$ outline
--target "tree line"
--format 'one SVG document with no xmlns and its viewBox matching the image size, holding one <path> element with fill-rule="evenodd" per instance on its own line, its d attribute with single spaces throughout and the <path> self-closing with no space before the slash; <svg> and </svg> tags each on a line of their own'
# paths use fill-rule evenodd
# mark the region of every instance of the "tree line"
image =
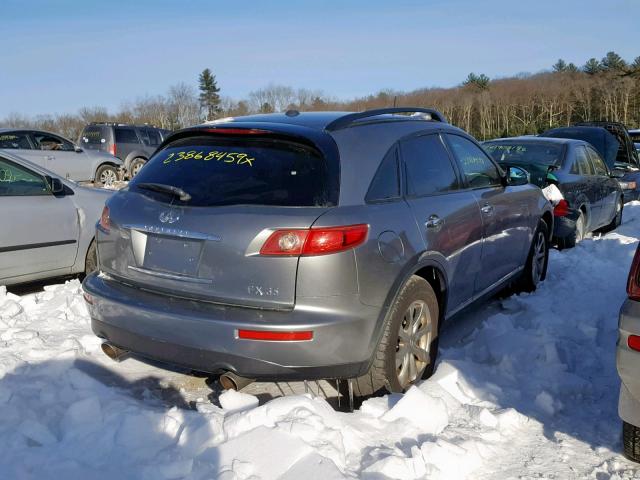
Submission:
<svg viewBox="0 0 640 480">
<path fill-rule="evenodd" d="M 32 117 L 12 113 L 0 121 L 0 126 L 37 128 L 54 131 L 75 140 L 85 124 L 94 121 L 107 121 L 156 125 L 161 128 L 176 129 L 222 117 L 283 111 L 289 109 L 358 111 L 367 109 L 397 106 L 431 107 L 440 110 L 450 122 L 481 139 L 539 133 L 549 128 L 590 120 L 609 120 L 622 122 L 631 128 L 640 126 L 640 56 L 629 63 L 613 51 L 601 59 L 591 58 L 579 67 L 560 58 L 548 71 L 491 79 L 484 74 L 471 73 L 460 85 L 450 88 L 425 88 L 407 92 L 388 90 L 346 101 L 333 98 L 320 91 L 273 84 L 251 92 L 245 99 L 236 100 L 220 95 L 221 89 L 210 69 L 203 70 L 198 79 L 198 87 L 184 83 L 171 86 L 165 95 L 143 97 L 123 104 L 119 111 L 111 113 L 104 107 L 86 107 L 73 114 L 50 114 Z"/>
</svg>

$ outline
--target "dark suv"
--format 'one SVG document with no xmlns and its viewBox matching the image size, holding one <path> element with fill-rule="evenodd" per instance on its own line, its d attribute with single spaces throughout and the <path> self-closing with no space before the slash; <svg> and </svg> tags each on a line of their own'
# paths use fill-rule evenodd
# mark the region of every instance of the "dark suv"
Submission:
<svg viewBox="0 0 640 480">
<path fill-rule="evenodd" d="M 124 162 L 126 178 L 133 178 L 147 161 L 157 148 L 167 137 L 172 131 L 147 125 L 139 125 L 108 123 L 92 123 L 83 128 L 77 143 L 87 150 L 101 150 L 119 158 Z"/>
<path fill-rule="evenodd" d="M 115 358 L 125 351 L 211 373 L 232 372 L 246 378 L 288 379 L 355 378 L 355 393 L 362 396 L 384 389 L 400 391 L 434 371 L 441 323 L 471 303 L 512 283 L 529 292 L 545 277 L 553 209 L 538 187 L 528 184 L 526 172 L 514 166 L 505 173 L 471 136 L 447 123 L 435 110 L 398 108 L 355 113 L 320 112 L 256 115 L 185 129 L 171 135 L 128 186 L 114 195 L 107 203 L 96 232 L 100 272 L 87 277 L 83 285 L 94 332 L 106 340 L 104 351 Z"/>
</svg>

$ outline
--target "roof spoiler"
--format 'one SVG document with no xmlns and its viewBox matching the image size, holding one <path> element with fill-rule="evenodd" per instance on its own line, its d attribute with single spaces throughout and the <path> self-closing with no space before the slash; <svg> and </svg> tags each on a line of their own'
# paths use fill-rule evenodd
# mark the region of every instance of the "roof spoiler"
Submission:
<svg viewBox="0 0 640 480">
<path fill-rule="evenodd" d="M 393 108 L 388 108 L 376 109 L 345 115 L 329 123 L 325 128 L 326 131 L 333 131 L 345 128 L 360 120 L 381 115 L 389 114 L 412 113 L 416 115 L 408 118 L 447 123 L 444 115 L 435 109 L 406 107 L 395 107 Z"/>
</svg>

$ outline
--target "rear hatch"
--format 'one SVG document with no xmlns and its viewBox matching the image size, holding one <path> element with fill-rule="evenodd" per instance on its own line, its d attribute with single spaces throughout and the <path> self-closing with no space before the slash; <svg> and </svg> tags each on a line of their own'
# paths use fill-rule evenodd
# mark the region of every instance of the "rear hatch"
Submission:
<svg viewBox="0 0 640 480">
<path fill-rule="evenodd" d="M 114 196 L 109 203 L 109 232 L 98 230 L 98 246 L 101 269 L 126 283 L 175 296 L 198 299 L 227 304 L 279 309 L 292 308 L 294 304 L 298 256 L 264 256 L 259 252 L 273 232 L 280 229 L 307 229 L 338 200 L 328 189 L 329 180 L 325 160 L 319 150 L 288 139 L 241 135 L 235 137 L 197 134 L 168 143 L 154 156 L 128 187 Z"/>
<path fill-rule="evenodd" d="M 79 137 L 78 143 L 80 147 L 89 150 L 97 150 L 109 153 L 112 153 L 111 148 L 113 144 L 113 128 L 106 125 L 88 125 L 83 130 Z"/>
</svg>

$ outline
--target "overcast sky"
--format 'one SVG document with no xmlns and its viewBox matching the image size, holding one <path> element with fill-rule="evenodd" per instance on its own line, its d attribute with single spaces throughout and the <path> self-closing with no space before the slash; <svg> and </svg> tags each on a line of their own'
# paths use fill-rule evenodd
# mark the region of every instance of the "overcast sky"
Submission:
<svg viewBox="0 0 640 480">
<path fill-rule="evenodd" d="M 2 0 L 0 19 L 0 118 L 11 112 L 28 114 L 76 112 L 81 106 L 103 106 L 115 111 L 124 101 L 166 92 L 169 86 L 182 81 L 196 86 L 198 73 L 208 66 L 216 75 L 222 94 L 237 99 L 270 83 L 324 90 L 327 94 L 343 99 L 377 92 L 382 89 L 409 90 L 422 87 L 458 85 L 471 71 L 495 77 L 548 69 L 559 58 L 581 65 L 592 56 L 600 58 L 611 49 L 630 61 L 640 54 L 640 0 L 537 0 L 531 3 L 514 0 L 458 0 L 268 1 L 244 1 L 84 0 Z"/>
</svg>

